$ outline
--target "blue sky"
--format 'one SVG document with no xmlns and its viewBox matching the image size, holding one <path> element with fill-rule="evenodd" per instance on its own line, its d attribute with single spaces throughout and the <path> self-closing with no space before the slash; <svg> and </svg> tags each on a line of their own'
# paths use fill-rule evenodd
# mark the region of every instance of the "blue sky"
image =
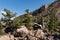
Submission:
<svg viewBox="0 0 60 40">
<path fill-rule="evenodd" d="M 0 12 L 2 11 L 3 11 L 4 8 L 6 8 L 12 11 L 13 12 L 19 13 L 16 15 L 20 15 L 24 14 L 26 9 L 29 8 L 31 12 L 32 11 L 33 11 L 39 8 L 43 5 L 45 4 L 49 4 L 55 1 L 53 0 L 0 0 Z M 1 13 L 0 13 L 0 17 L 1 17 Z"/>
</svg>

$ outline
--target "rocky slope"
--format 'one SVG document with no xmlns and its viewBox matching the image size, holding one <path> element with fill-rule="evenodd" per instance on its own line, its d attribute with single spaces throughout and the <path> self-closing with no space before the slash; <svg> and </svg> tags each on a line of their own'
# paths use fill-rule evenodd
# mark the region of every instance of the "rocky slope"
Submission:
<svg viewBox="0 0 60 40">
<path fill-rule="evenodd" d="M 39 8 L 34 11 L 30 13 L 31 16 L 36 17 L 37 16 L 39 19 L 40 17 L 44 17 L 44 18 L 50 17 L 50 14 L 49 13 L 53 9 L 57 10 L 57 12 L 55 13 L 59 21 L 60 21 L 60 1 L 56 1 L 48 5 L 45 5 L 40 8 Z M 28 37 L 30 40 L 40 40 L 41 39 L 41 40 L 60 40 L 60 33 L 57 33 L 57 34 L 50 34 L 47 28 L 47 30 L 45 29 L 42 30 L 41 29 L 36 31 L 36 35 L 35 32 L 34 32 L 35 30 L 33 31 L 32 29 L 32 32 L 30 32 L 31 33 L 31 35 L 28 35 Z M 16 21 L 16 24 L 17 22 L 22 23 L 20 22 L 21 19 L 20 18 L 25 19 L 26 18 L 26 14 L 25 15 L 22 15 L 16 18 L 16 17 L 14 21 Z M 9 40 L 9 38 L 8 35 L 4 35 L 0 37 L 0 40 Z M 60 26 L 59 29 L 56 30 L 57 32 L 60 32 Z M 12 40 L 14 39 L 14 37 L 12 37 Z M 31 35 L 33 35 L 32 37 Z M 34 34 L 35 34 L 35 37 Z M 36 37 L 36 36 L 38 36 Z M 19 19 L 20 19 L 20 20 Z M 43 35 L 42 34 L 43 34 Z M 41 35 L 42 35 L 42 36 Z M 41 36 L 41 37 L 40 37 Z"/>
</svg>

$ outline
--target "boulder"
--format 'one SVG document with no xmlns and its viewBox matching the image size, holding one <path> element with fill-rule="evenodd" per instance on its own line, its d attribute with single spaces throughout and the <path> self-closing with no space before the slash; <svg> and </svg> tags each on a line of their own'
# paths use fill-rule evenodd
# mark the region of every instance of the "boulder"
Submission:
<svg viewBox="0 0 60 40">
<path fill-rule="evenodd" d="M 29 30 L 24 26 L 21 26 L 21 28 L 18 28 L 17 31 L 18 32 L 23 36 L 25 36 L 29 34 Z"/>
</svg>

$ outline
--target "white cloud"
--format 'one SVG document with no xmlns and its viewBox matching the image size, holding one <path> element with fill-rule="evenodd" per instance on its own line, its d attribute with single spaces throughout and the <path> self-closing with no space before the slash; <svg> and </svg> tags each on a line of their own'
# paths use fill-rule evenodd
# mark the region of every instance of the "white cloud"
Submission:
<svg viewBox="0 0 60 40">
<path fill-rule="evenodd" d="M 3 12 L 6 16 L 6 12 L 4 11 L 0 11 L 0 18 L 3 17 L 2 14 Z"/>
<path fill-rule="evenodd" d="M 1 11 L 0 13 L 4 13 L 6 16 L 6 12 L 5 11 Z"/>
<path fill-rule="evenodd" d="M 1 11 L 0 13 L 0 19 L 2 16 Z"/>
</svg>

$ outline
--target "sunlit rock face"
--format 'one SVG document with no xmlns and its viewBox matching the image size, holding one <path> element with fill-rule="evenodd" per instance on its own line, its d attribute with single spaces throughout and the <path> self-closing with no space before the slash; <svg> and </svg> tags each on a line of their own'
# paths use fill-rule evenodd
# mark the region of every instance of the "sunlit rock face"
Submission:
<svg viewBox="0 0 60 40">
<path fill-rule="evenodd" d="M 0 36 L 0 40 L 14 40 L 14 36 L 12 34 L 10 39 L 9 36 L 9 35 L 2 35 L 4 36 Z"/>
<path fill-rule="evenodd" d="M 21 26 L 21 28 L 17 29 L 17 32 L 24 32 L 28 33 L 28 29 L 24 26 Z"/>
<path fill-rule="evenodd" d="M 43 37 L 44 36 L 44 32 L 40 29 L 38 29 L 36 35 L 38 37 Z"/>
<path fill-rule="evenodd" d="M 18 32 L 22 34 L 24 36 L 26 36 L 29 32 L 29 31 L 25 26 L 21 26 L 21 28 L 18 28 L 17 31 Z"/>
</svg>

